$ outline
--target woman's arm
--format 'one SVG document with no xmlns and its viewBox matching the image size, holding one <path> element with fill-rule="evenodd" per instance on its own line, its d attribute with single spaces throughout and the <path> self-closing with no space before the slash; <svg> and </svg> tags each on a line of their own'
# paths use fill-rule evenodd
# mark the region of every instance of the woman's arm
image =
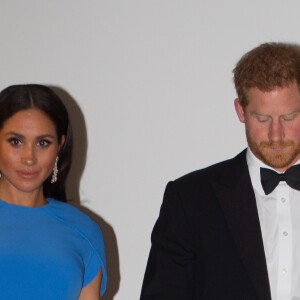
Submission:
<svg viewBox="0 0 300 300">
<path fill-rule="evenodd" d="M 102 273 L 101 268 L 98 273 L 92 281 L 86 286 L 82 289 L 79 297 L 78 300 L 99 300 L 100 298 L 100 289 L 101 285 Z"/>
</svg>

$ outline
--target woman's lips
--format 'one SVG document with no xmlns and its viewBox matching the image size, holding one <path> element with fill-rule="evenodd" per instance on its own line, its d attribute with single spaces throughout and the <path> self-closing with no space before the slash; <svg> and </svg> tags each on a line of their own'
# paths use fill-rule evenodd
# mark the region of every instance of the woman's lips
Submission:
<svg viewBox="0 0 300 300">
<path fill-rule="evenodd" d="M 27 179 L 31 179 L 36 177 L 39 173 L 38 171 L 19 171 L 18 173 L 22 178 Z"/>
</svg>

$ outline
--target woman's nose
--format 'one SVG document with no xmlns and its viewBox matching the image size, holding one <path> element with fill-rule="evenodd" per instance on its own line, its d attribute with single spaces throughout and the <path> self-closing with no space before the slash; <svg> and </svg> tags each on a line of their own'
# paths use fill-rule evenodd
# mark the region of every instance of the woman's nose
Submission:
<svg viewBox="0 0 300 300">
<path fill-rule="evenodd" d="M 22 154 L 21 161 L 21 162 L 26 165 L 29 166 L 34 165 L 36 162 L 36 158 L 35 156 L 33 147 L 29 147 L 25 149 L 24 150 Z"/>
</svg>

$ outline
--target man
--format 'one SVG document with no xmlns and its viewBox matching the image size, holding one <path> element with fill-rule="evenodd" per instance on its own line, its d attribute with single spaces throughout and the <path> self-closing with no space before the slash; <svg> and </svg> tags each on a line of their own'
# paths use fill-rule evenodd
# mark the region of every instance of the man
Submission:
<svg viewBox="0 0 300 300">
<path fill-rule="evenodd" d="M 300 299 L 300 169 L 291 166 L 298 165 L 300 158 L 300 50 L 298 46 L 280 43 L 263 44 L 244 55 L 234 70 L 234 81 L 238 96 L 234 103 L 239 120 L 244 123 L 249 147 L 234 158 L 184 176 L 167 185 L 160 214 L 152 233 L 152 244 L 140 299 L 145 300 L 151 299 L 182 300 L 192 299 L 219 300 L 267 300 Z"/>
</svg>

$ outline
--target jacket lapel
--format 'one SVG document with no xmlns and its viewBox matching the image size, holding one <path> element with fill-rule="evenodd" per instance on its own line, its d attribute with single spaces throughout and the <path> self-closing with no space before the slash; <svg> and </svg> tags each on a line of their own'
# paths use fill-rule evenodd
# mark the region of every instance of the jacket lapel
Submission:
<svg viewBox="0 0 300 300">
<path fill-rule="evenodd" d="M 237 246 L 246 269 L 256 289 L 259 300 L 271 300 L 267 268 L 262 237 L 254 192 L 252 187 L 246 159 L 246 151 L 244 151 L 231 161 L 232 163 L 228 172 L 231 176 L 217 178 L 212 184 L 220 203 Z"/>
</svg>

